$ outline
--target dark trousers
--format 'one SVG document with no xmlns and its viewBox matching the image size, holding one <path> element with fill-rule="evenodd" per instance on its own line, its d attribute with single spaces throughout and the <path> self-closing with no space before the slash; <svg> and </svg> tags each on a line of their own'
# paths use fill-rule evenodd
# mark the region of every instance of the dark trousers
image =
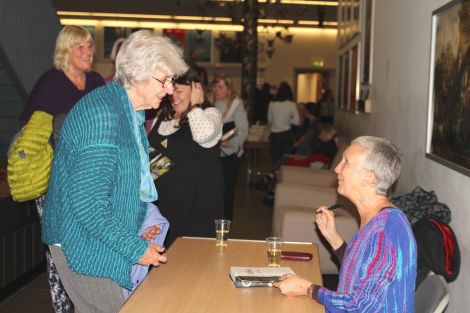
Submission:
<svg viewBox="0 0 470 313">
<path fill-rule="evenodd" d="M 240 158 L 236 154 L 232 154 L 221 158 L 223 170 L 225 187 L 224 194 L 224 211 L 225 219 L 233 220 L 234 199 L 235 195 L 235 190 L 238 178 L 240 167 Z"/>
<path fill-rule="evenodd" d="M 292 129 L 282 132 L 276 133 L 272 132 L 270 135 L 270 146 L 271 154 L 273 165 L 277 163 L 281 157 L 285 154 L 291 154 L 294 148 L 294 135 Z"/>
</svg>

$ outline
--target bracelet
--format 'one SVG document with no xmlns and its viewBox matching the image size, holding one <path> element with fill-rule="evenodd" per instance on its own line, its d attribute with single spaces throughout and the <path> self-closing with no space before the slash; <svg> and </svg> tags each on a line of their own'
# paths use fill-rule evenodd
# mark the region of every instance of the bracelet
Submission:
<svg viewBox="0 0 470 313">
<path fill-rule="evenodd" d="M 307 289 L 307 295 L 311 298 L 313 298 L 313 290 L 315 285 L 313 284 L 311 284 Z"/>
</svg>

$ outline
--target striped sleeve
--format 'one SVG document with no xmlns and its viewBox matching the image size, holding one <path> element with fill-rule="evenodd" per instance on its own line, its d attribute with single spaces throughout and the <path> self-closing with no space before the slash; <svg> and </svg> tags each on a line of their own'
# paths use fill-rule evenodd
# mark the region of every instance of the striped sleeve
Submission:
<svg viewBox="0 0 470 313">
<path fill-rule="evenodd" d="M 111 195 L 113 191 L 113 181 L 117 179 L 117 164 L 116 160 L 117 148 L 110 145 L 95 145 L 83 149 L 79 154 L 73 167 L 73 172 L 70 177 L 71 179 L 70 185 L 72 189 L 70 193 L 71 208 L 75 217 L 82 227 L 86 229 L 89 234 L 128 259 L 130 263 L 136 263 L 145 252 L 149 244 L 139 237 L 126 231 L 122 226 L 119 220 L 115 218 L 111 205 Z"/>
<path fill-rule="evenodd" d="M 388 289 L 395 279 L 397 263 L 397 252 L 392 243 L 388 240 L 383 232 L 379 232 L 370 238 L 362 258 L 354 260 L 358 263 L 352 264 L 343 263 L 342 266 L 357 266 L 361 268 L 357 272 L 361 277 L 355 280 L 358 282 L 353 286 L 353 292 L 346 294 L 339 293 L 331 291 L 325 288 L 321 288 L 318 293 L 318 302 L 326 306 L 328 312 L 378 312 L 385 302 Z"/>
</svg>

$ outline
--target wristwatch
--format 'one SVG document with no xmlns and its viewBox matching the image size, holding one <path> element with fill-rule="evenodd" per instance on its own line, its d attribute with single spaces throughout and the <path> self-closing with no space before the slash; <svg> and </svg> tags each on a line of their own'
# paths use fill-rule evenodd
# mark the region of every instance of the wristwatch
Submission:
<svg viewBox="0 0 470 313">
<path fill-rule="evenodd" d="M 308 287 L 307 291 L 307 295 L 311 298 L 313 298 L 313 294 L 314 284 L 312 284 Z"/>
</svg>

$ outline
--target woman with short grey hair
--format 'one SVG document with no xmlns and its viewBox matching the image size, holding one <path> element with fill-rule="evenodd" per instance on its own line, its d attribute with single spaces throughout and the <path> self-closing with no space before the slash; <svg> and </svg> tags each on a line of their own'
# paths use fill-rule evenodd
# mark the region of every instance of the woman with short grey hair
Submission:
<svg viewBox="0 0 470 313">
<path fill-rule="evenodd" d="M 381 195 L 387 195 L 387 192 L 394 182 L 398 179 L 401 169 L 402 156 L 398 149 L 386 139 L 372 136 L 363 136 L 355 139 L 351 142 L 361 145 L 366 151 L 365 157 L 362 167 L 366 170 L 374 172 L 376 179 L 376 192 Z"/>
<path fill-rule="evenodd" d="M 133 33 L 132 41 L 127 41 L 121 47 L 116 62 L 116 71 L 114 80 L 128 89 L 132 86 L 132 81 L 144 82 L 150 79 L 156 69 L 157 70 L 166 74 L 172 73 L 172 69 L 181 67 L 180 60 L 174 57 L 181 54 L 180 49 L 174 45 L 168 37 L 156 36 L 147 31 Z"/>
<path fill-rule="evenodd" d="M 392 204 L 386 196 L 388 190 L 398 177 L 401 169 L 401 155 L 397 148 L 386 139 L 369 136 L 356 138 L 343 154 L 342 160 L 334 170 L 338 175 L 338 193 L 349 199 L 357 208 L 360 218 L 360 228 L 347 245 L 336 230 L 334 214 L 331 207 L 321 206 L 316 210 L 315 221 L 320 231 L 333 250 L 341 265 L 337 290 L 330 290 L 294 275 L 283 276 L 278 283 L 273 284 L 284 294 L 294 296 L 307 295 L 326 307 L 328 312 L 414 312 L 414 293 L 417 267 L 416 243 L 410 225 L 403 212 Z"/>
<path fill-rule="evenodd" d="M 145 266 L 156 265 L 166 261 L 163 247 L 150 242 L 160 233 L 156 223 L 148 224 L 148 216 L 160 216 L 157 208 L 149 204 L 158 198 L 149 170 L 148 143 L 144 127 L 144 110 L 159 107 L 162 98 L 173 93 L 173 76 L 183 74 L 187 69 L 180 52 L 169 40 L 145 30 L 131 34 L 123 44 L 116 60 L 117 68 L 115 80 L 91 92 L 74 106 L 64 122 L 56 149 L 43 216 L 42 240 L 48 245 L 65 288 L 75 306 L 75 312 L 117 312 L 125 300 L 122 288 L 132 291 L 136 286 L 131 275 L 132 267 L 137 264 Z M 144 223 L 151 226 L 142 230 Z"/>
</svg>

